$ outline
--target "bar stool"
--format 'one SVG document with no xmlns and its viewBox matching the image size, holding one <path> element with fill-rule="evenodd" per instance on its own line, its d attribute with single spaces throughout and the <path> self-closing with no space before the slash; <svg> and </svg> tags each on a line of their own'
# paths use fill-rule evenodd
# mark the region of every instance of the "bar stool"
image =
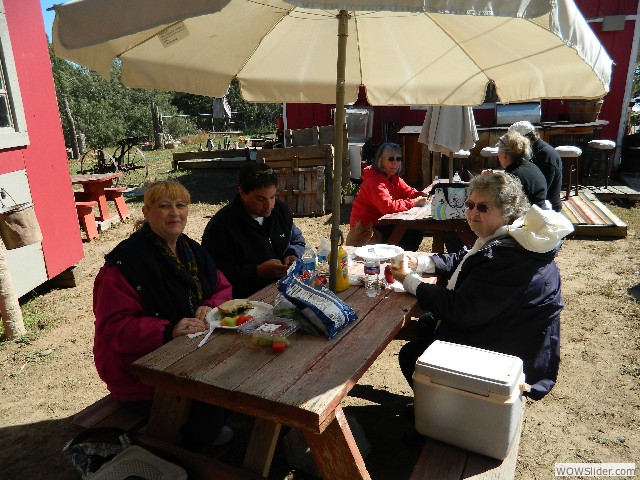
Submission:
<svg viewBox="0 0 640 480">
<path fill-rule="evenodd" d="M 480 150 L 480 155 L 485 159 L 483 163 L 483 168 L 486 169 L 489 167 L 489 162 L 491 158 L 496 157 L 497 159 L 498 153 L 498 147 L 485 147 Z"/>
<path fill-rule="evenodd" d="M 600 156 L 597 162 L 594 160 L 589 167 L 587 174 L 587 186 L 589 183 L 590 177 L 593 171 L 593 166 L 596 162 L 598 167 L 603 156 L 606 160 L 605 183 L 605 187 L 608 187 L 610 172 L 610 168 L 611 156 L 614 152 L 616 146 L 614 141 L 608 140 L 593 140 L 588 142 L 587 146 L 600 151 L 595 154 Z"/>
<path fill-rule="evenodd" d="M 451 153 L 451 157 L 449 163 L 449 178 L 451 181 L 453 177 L 454 165 L 455 159 L 461 159 L 461 163 L 460 172 L 465 172 L 464 165 L 464 160 L 470 157 L 470 151 L 464 150 L 459 150 Z"/>
<path fill-rule="evenodd" d="M 566 169 L 567 177 L 566 199 L 569 198 L 572 185 L 573 173 L 575 172 L 576 177 L 575 182 L 575 195 L 578 196 L 579 184 L 579 158 L 583 151 L 578 147 L 572 146 L 559 146 L 554 148 L 562 159 L 564 164 L 565 158 L 568 159 L 568 164 Z"/>
</svg>

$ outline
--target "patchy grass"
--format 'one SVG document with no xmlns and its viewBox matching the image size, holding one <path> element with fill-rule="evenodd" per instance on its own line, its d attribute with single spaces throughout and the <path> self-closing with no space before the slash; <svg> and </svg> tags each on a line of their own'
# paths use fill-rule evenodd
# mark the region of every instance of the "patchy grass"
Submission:
<svg viewBox="0 0 640 480">
<path fill-rule="evenodd" d="M 34 296 L 21 304 L 23 319 L 27 334 L 15 340 L 18 343 L 29 343 L 42 332 L 50 329 L 56 325 L 56 317 L 51 313 L 49 309 L 45 308 L 41 296 Z M 0 338 L 5 339 L 5 332 L 4 325 L 0 325 Z M 5 342 L 0 342 L 1 349 Z"/>
</svg>

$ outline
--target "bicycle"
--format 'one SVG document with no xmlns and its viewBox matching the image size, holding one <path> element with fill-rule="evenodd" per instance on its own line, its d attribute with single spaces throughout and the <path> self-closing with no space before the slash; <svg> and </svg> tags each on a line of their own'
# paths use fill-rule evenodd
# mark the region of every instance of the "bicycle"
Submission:
<svg viewBox="0 0 640 480">
<path fill-rule="evenodd" d="M 122 172 L 123 176 L 115 179 L 114 185 L 121 186 L 138 186 L 143 184 L 147 180 L 148 174 L 148 167 L 145 155 L 141 149 L 136 146 L 148 141 L 148 137 L 144 136 L 134 136 L 123 139 L 117 142 L 117 146 L 112 155 L 105 151 L 104 147 L 99 147 L 89 150 L 82 155 L 80 161 L 80 169 L 79 173 L 83 174 L 94 173 L 109 173 Z"/>
</svg>

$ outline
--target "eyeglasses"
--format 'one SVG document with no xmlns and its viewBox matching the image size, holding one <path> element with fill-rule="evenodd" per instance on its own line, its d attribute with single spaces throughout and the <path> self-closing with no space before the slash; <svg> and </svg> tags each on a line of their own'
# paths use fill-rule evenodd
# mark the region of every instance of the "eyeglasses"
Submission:
<svg viewBox="0 0 640 480">
<path fill-rule="evenodd" d="M 388 161 L 393 162 L 400 162 L 402 161 L 402 157 L 400 156 L 395 157 L 391 156 L 393 157 L 387 157 Z"/>
<path fill-rule="evenodd" d="M 466 201 L 465 204 L 466 209 L 471 211 L 472 210 L 476 209 L 480 213 L 487 213 L 488 211 L 493 209 L 495 207 L 491 207 L 486 204 L 482 203 L 477 204 L 471 201 Z"/>
</svg>

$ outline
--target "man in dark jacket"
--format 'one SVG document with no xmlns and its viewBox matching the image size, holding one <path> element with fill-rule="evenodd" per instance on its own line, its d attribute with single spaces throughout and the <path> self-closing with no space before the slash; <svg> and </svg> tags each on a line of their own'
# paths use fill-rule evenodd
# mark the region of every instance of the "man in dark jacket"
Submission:
<svg viewBox="0 0 640 480">
<path fill-rule="evenodd" d="M 203 234 L 202 245 L 214 259 L 218 268 L 222 271 L 232 285 L 234 298 L 246 298 L 285 275 L 290 264 L 297 258 L 301 258 L 305 248 L 305 240 L 299 228 L 294 224 L 292 214 L 286 205 L 276 198 L 277 184 L 277 177 L 274 171 L 265 164 L 253 163 L 242 168 L 239 178 L 238 192 L 232 201 L 213 216 L 207 225 Z"/>
<path fill-rule="evenodd" d="M 546 198 L 551 204 L 553 210 L 560 212 L 562 209 L 562 205 L 560 197 L 562 182 L 562 162 L 561 158 L 554 148 L 540 138 L 538 133 L 533 125 L 527 121 L 520 121 L 513 124 L 509 127 L 509 131 L 516 131 L 526 137 L 530 142 L 532 150 L 532 156 L 531 161 L 540 169 L 544 176 L 547 184 L 547 194 Z"/>
</svg>

